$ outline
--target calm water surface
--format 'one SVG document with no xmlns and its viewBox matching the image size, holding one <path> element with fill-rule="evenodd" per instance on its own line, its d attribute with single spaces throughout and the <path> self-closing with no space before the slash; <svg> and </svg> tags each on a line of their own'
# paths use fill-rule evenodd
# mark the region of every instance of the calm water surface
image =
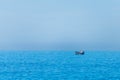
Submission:
<svg viewBox="0 0 120 80">
<path fill-rule="evenodd" d="M 117 52 L 111 51 L 87 51 L 85 55 L 74 55 L 74 51 L 0 51 L 0 80 L 120 80 L 120 53 L 118 50 Z"/>
</svg>

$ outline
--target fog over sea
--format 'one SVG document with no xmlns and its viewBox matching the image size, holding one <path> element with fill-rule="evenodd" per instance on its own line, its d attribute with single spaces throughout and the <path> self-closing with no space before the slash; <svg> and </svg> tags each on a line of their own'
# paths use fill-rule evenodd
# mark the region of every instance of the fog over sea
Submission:
<svg viewBox="0 0 120 80">
<path fill-rule="evenodd" d="M 120 80 L 120 51 L 87 51 L 86 50 L 85 55 L 76 55 L 75 56 L 74 51 L 0 51 L 0 80 Z"/>
<path fill-rule="evenodd" d="M 120 0 L 0 0 L 0 80 L 120 80 Z M 86 55 L 75 55 L 75 50 L 84 50 Z"/>
</svg>

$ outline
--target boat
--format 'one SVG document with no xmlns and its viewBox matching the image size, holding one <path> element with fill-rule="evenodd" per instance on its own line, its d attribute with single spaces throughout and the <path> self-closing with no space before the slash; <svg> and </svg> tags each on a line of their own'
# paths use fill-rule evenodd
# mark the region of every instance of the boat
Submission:
<svg viewBox="0 0 120 80">
<path fill-rule="evenodd" d="M 82 50 L 78 51 L 75 51 L 75 55 L 84 55 L 86 53 Z"/>
</svg>

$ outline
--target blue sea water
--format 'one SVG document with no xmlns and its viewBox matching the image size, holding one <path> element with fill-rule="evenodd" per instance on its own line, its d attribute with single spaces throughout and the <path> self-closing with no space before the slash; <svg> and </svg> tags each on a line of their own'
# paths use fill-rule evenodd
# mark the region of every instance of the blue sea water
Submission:
<svg viewBox="0 0 120 80">
<path fill-rule="evenodd" d="M 0 51 L 0 80 L 120 80 L 120 52 L 118 51 L 86 51 L 85 55 L 76 55 L 75 56 L 74 51 Z"/>
</svg>

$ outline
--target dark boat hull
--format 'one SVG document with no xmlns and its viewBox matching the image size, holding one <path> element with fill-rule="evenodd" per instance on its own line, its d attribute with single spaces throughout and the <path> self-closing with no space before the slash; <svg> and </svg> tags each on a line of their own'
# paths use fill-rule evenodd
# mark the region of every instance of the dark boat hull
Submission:
<svg viewBox="0 0 120 80">
<path fill-rule="evenodd" d="M 84 55 L 84 52 L 81 52 L 75 51 L 75 55 Z"/>
</svg>

